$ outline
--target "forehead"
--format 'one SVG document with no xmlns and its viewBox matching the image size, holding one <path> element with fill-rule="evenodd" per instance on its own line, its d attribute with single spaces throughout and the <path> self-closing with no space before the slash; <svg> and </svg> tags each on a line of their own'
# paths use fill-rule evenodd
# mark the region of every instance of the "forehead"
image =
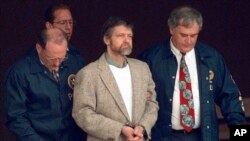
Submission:
<svg viewBox="0 0 250 141">
<path fill-rule="evenodd" d="M 176 27 L 174 31 L 176 31 L 180 33 L 191 35 L 192 34 L 198 34 L 200 30 L 200 26 L 195 22 L 193 24 L 187 27 L 180 25 Z"/>
<path fill-rule="evenodd" d="M 66 53 L 67 49 L 67 41 L 65 40 L 61 40 L 63 41 L 59 43 L 54 41 L 55 40 L 51 40 L 46 43 L 46 48 L 45 48 L 47 52 L 51 54 L 55 54 L 62 53 L 62 54 Z"/>
<path fill-rule="evenodd" d="M 67 20 L 72 19 L 72 17 L 71 12 L 67 9 L 57 9 L 54 13 L 54 18 L 60 20 Z"/>
<path fill-rule="evenodd" d="M 121 33 L 132 34 L 132 30 L 131 27 L 130 27 L 123 25 L 117 25 L 119 26 L 115 26 L 112 31 L 112 34 L 117 34 Z"/>
</svg>

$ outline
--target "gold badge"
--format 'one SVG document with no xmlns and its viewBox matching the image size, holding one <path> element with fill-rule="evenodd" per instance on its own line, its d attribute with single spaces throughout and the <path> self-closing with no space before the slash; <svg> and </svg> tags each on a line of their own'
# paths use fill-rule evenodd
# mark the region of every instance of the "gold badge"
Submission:
<svg viewBox="0 0 250 141">
<path fill-rule="evenodd" d="M 75 88 L 74 87 L 75 77 L 77 75 L 73 74 L 70 74 L 68 77 L 68 84 L 71 89 Z"/>
<path fill-rule="evenodd" d="M 209 70 L 209 79 L 211 82 L 214 78 L 214 72 L 211 70 Z"/>
</svg>

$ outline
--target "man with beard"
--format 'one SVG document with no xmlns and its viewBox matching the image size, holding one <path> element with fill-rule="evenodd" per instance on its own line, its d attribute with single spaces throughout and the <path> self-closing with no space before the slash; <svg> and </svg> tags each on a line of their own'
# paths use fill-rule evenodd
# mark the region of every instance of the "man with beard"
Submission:
<svg viewBox="0 0 250 141">
<path fill-rule="evenodd" d="M 73 117 L 80 128 L 81 128 L 88 134 L 87 141 L 101 141 L 108 140 L 123 141 L 127 140 L 136 141 L 149 140 L 151 130 L 157 118 L 158 106 L 156 99 L 156 94 L 154 89 L 155 85 L 152 79 L 150 71 L 146 64 L 138 60 L 125 57 L 132 52 L 132 37 L 133 39 L 132 25 L 126 21 L 118 17 L 111 17 L 104 23 L 102 35 L 104 43 L 107 48 L 105 53 L 96 61 L 88 65 L 79 71 L 76 77 L 73 101 Z M 150 99 L 146 96 L 150 94 Z"/>
</svg>

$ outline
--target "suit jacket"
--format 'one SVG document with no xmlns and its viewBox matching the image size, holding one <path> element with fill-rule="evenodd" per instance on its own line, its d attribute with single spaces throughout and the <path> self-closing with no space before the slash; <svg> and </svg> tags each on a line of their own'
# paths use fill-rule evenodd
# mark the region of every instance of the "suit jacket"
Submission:
<svg viewBox="0 0 250 141">
<path fill-rule="evenodd" d="M 88 134 L 88 141 L 101 141 L 105 140 L 120 141 L 124 141 L 125 139 L 121 132 L 122 127 L 129 122 L 134 125 L 143 125 L 145 129 L 149 140 L 151 130 L 157 118 L 158 104 L 156 100 L 155 85 L 152 79 L 150 71 L 146 63 L 140 61 L 135 59 L 127 58 L 128 64 L 130 68 L 131 73 L 133 97 L 132 100 L 133 109 L 132 116 L 132 121 L 129 121 L 129 116 L 127 111 L 122 97 L 120 93 L 114 77 L 109 67 L 104 54 L 98 60 L 88 65 L 79 71 L 76 77 L 76 82 L 74 87 L 73 108 L 73 117 L 78 125 Z M 153 95 L 149 101 L 146 96 L 147 92 L 149 92 Z"/>
</svg>

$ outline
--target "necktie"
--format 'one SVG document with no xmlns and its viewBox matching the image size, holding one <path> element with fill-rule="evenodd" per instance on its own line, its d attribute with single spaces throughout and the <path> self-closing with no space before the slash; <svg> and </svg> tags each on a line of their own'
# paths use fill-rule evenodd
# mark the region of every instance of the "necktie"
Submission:
<svg viewBox="0 0 250 141">
<path fill-rule="evenodd" d="M 54 77 L 57 82 L 60 80 L 59 73 L 57 70 L 52 70 L 52 73 Z"/>
<path fill-rule="evenodd" d="M 185 131 L 189 132 L 191 131 L 195 121 L 194 116 L 194 107 L 192 90 L 191 85 L 191 80 L 187 65 L 186 66 L 185 58 L 185 54 L 182 54 L 182 57 L 180 63 L 180 69 L 179 73 L 180 77 L 179 80 L 180 98 L 180 123 L 182 127 L 183 127 Z"/>
</svg>

